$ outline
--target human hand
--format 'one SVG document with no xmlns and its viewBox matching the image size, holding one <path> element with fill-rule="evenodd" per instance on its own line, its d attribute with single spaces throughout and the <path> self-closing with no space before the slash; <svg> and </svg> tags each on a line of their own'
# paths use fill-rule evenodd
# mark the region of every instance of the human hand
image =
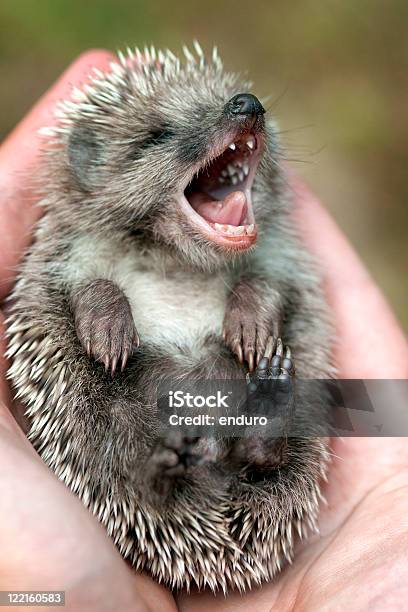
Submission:
<svg viewBox="0 0 408 612">
<path fill-rule="evenodd" d="M 196 611 L 208 606 L 218 610 L 248 610 L 291 609 L 296 603 L 297 609 L 320 609 L 355 605 L 360 595 L 359 609 L 367 607 L 371 597 L 379 597 L 381 609 L 385 610 L 384 598 L 396 591 L 396 585 L 404 586 L 400 576 L 406 571 L 407 525 L 402 522 L 406 516 L 408 452 L 404 440 L 362 439 L 334 440 L 333 452 L 342 459 L 334 459 L 326 492 L 328 507 L 323 510 L 320 523 L 321 537 L 314 537 L 300 550 L 295 563 L 273 582 L 242 597 L 233 593 L 226 599 L 206 593 L 177 598 L 181 609 Z M 176 609 L 170 594 L 146 576 L 133 573 L 122 560 L 97 522 L 43 464 L 15 423 L 7 407 L 12 404 L 4 376 L 6 363 L 0 362 L 0 480 L 2 487 L 0 505 L 0 589 L 66 589 L 68 608 L 95 610 L 111 609 Z M 406 377 L 407 349 L 405 339 L 382 297 L 328 215 L 302 185 L 294 185 L 298 193 L 296 215 L 302 234 L 324 267 L 327 294 L 331 304 L 339 339 L 336 355 L 341 377 L 394 378 Z M 0 253 L 0 299 L 7 295 L 13 283 L 13 271 L 30 239 L 31 229 L 39 214 L 23 173 L 35 172 L 38 152 L 37 128 L 52 124 L 52 109 L 56 101 L 67 96 L 72 85 L 84 79 L 91 66 L 106 67 L 111 56 L 103 52 L 91 52 L 79 59 L 18 127 L 0 149 L 0 230 L 3 238 Z"/>
</svg>

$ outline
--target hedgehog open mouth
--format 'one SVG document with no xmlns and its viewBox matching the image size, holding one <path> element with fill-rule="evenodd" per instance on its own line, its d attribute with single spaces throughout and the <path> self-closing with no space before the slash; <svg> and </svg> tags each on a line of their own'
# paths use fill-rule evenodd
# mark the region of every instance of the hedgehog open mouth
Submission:
<svg viewBox="0 0 408 612">
<path fill-rule="evenodd" d="M 244 250 L 256 243 L 257 231 L 252 207 L 251 194 L 252 184 L 259 160 L 261 143 L 259 136 L 251 131 L 241 134 L 222 148 L 220 153 L 202 166 L 184 191 L 183 206 L 194 225 L 203 232 L 206 238 L 225 248 Z"/>
</svg>

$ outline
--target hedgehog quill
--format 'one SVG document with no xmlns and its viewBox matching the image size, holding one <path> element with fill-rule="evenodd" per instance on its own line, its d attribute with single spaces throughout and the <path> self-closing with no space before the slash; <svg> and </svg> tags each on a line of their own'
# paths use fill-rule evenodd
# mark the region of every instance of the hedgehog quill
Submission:
<svg viewBox="0 0 408 612">
<path fill-rule="evenodd" d="M 296 539 L 316 528 L 321 479 L 325 477 L 329 457 L 325 437 L 234 438 L 217 441 L 172 434 L 159 436 L 155 401 L 159 380 L 230 379 L 295 377 L 311 378 L 326 378 L 331 375 L 329 315 L 314 263 L 292 229 L 290 195 L 280 166 L 283 155 L 276 126 L 242 77 L 226 72 L 215 49 L 208 60 L 197 43 L 193 54 L 187 48 L 182 62 L 169 51 L 138 50 L 119 55 L 107 74 L 95 70 L 89 83 L 58 106 L 56 126 L 42 131 L 50 143 L 43 157 L 41 180 L 43 214 L 8 302 L 7 332 L 10 381 L 26 410 L 29 439 L 44 460 L 105 527 L 126 560 L 173 588 L 247 589 L 273 577 L 292 556 Z M 322 396 L 303 398 L 303 418 L 323 406 Z"/>
</svg>

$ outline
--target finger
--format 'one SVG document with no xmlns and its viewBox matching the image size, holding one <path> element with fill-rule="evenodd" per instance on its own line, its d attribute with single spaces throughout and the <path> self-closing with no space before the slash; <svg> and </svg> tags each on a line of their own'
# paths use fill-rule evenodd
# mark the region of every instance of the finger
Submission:
<svg viewBox="0 0 408 612">
<path fill-rule="evenodd" d="M 324 286 L 333 315 L 337 339 L 334 350 L 334 357 L 343 378 L 404 378 L 408 376 L 408 345 L 404 334 L 380 290 L 375 284 L 353 249 L 328 213 L 321 205 L 315 196 L 297 178 L 291 177 L 295 195 L 295 218 L 305 241 L 311 251 L 316 255 L 324 277 Z"/>
<path fill-rule="evenodd" d="M 108 51 L 94 50 L 83 54 L 72 64 L 11 133 L 0 148 L 0 183 L 2 187 L 0 194 L 0 233 L 1 237 L 0 262 L 0 301 L 9 292 L 17 265 L 23 252 L 30 242 L 32 228 L 41 213 L 39 207 L 33 206 L 35 198 L 30 184 L 39 160 L 39 153 L 42 143 L 37 131 L 42 127 L 55 124 L 54 111 L 55 105 L 59 100 L 69 97 L 72 87 L 83 83 L 93 68 L 108 69 L 112 56 Z"/>
</svg>

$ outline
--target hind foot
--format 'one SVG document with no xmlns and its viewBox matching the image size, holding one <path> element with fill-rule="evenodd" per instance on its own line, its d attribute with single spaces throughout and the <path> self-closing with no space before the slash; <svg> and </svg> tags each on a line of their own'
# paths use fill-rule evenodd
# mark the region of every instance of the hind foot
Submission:
<svg viewBox="0 0 408 612">
<path fill-rule="evenodd" d="M 283 345 L 282 339 L 269 336 L 266 345 L 264 353 L 255 371 L 253 376 L 248 375 L 247 379 L 250 385 L 257 385 L 257 381 L 268 380 L 289 380 L 295 375 L 295 370 L 290 348 Z"/>
<path fill-rule="evenodd" d="M 263 470 L 276 468 L 286 463 L 288 446 L 286 432 L 287 420 L 292 392 L 291 380 L 294 375 L 294 366 L 289 347 L 284 346 L 281 339 L 269 335 L 264 352 L 254 373 L 247 375 L 249 395 L 246 404 L 246 410 L 250 416 L 259 415 L 268 418 L 267 426 L 258 431 L 248 431 L 246 436 L 234 441 L 229 451 L 228 462 L 236 468 L 245 469 L 243 473 L 251 474 L 251 479 L 263 478 Z"/>
<path fill-rule="evenodd" d="M 191 437 L 183 435 L 181 431 L 175 430 L 168 433 L 157 445 L 147 462 L 145 472 L 148 486 L 152 488 L 156 494 L 162 498 L 168 495 L 174 483 L 175 479 L 182 477 L 187 471 L 192 466 L 198 465 L 203 462 L 203 457 L 194 451 L 196 447 L 199 437 Z"/>
<path fill-rule="evenodd" d="M 269 336 L 264 353 L 253 375 L 247 374 L 250 412 L 258 412 L 279 413 L 283 414 L 287 411 L 290 399 L 293 389 L 293 382 L 295 370 L 290 348 L 284 346 L 282 340 L 273 336 Z"/>
</svg>

